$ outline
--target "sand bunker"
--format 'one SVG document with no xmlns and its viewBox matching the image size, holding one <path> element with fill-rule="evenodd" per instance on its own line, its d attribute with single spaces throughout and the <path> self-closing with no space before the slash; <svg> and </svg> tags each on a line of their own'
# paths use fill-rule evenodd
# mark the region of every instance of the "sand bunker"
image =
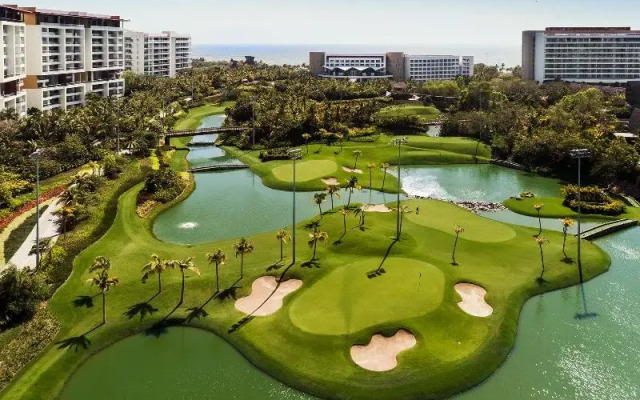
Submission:
<svg viewBox="0 0 640 400">
<path fill-rule="evenodd" d="M 391 370 L 397 367 L 397 355 L 401 352 L 413 348 L 417 343 L 414 335 L 404 330 L 400 330 L 393 336 L 388 338 L 378 334 L 374 335 L 368 345 L 364 346 L 360 346 L 356 345 L 351 347 L 351 357 L 356 364 L 367 370 L 377 372 L 382 372 Z"/>
<path fill-rule="evenodd" d="M 359 174 L 363 174 L 363 171 L 359 169 L 354 169 L 344 166 L 341 168 L 346 172 Z"/>
<path fill-rule="evenodd" d="M 388 213 L 393 211 L 384 204 L 375 205 L 373 204 L 368 204 L 363 206 L 364 211 L 369 212 L 371 212 Z"/>
<path fill-rule="evenodd" d="M 272 276 L 265 276 L 255 280 L 252 286 L 252 291 L 249 296 L 239 299 L 235 303 L 235 308 L 244 313 L 249 314 L 253 313 L 254 316 L 265 316 L 273 314 L 282 307 L 284 297 L 300 288 L 303 283 L 301 280 L 292 279 L 281 283 L 277 289 L 277 279 Z M 267 299 L 273 292 L 273 294 L 267 301 Z M 260 308 L 256 311 L 259 306 Z"/>
<path fill-rule="evenodd" d="M 338 185 L 339 183 L 338 179 L 334 177 L 330 177 L 330 178 L 321 179 L 321 181 L 325 184 L 330 186 L 333 185 Z"/>
<path fill-rule="evenodd" d="M 487 291 L 483 288 L 474 284 L 465 283 L 455 284 L 455 289 L 463 300 L 457 304 L 467 314 L 478 317 L 487 317 L 493 314 L 493 309 L 490 305 L 486 303 L 485 298 Z"/>
</svg>

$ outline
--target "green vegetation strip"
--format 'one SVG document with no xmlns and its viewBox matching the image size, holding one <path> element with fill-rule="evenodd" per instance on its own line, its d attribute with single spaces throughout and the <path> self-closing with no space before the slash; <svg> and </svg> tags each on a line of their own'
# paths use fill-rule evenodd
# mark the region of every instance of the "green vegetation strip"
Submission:
<svg viewBox="0 0 640 400">
<path fill-rule="evenodd" d="M 90 246 L 76 258 L 72 275 L 51 300 L 49 306 L 62 325 L 56 341 L 72 348 L 51 345 L 2 394 L 2 399 L 42 400 L 57 396 L 70 376 L 88 357 L 118 340 L 146 330 L 163 321 L 188 324 L 215 332 L 230 342 L 254 364 L 289 385 L 325 398 L 380 399 L 439 398 L 449 396 L 486 379 L 504 361 L 513 346 L 521 307 L 531 296 L 579 283 L 575 265 L 563 262 L 561 233 L 545 232 L 550 241 L 544 247 L 547 272 L 543 286 L 535 282 L 540 272 L 540 253 L 532 237 L 536 230 L 517 226 L 504 226 L 516 236 L 500 234 L 501 242 L 486 243 L 468 239 L 474 230 L 492 230 L 495 223 L 468 212 L 459 213 L 458 206 L 425 200 L 407 202 L 408 207 L 450 222 L 450 231 L 407 218 L 403 225 L 403 239 L 394 245 L 395 214 L 369 213 L 363 230 L 358 225 L 358 218 L 347 216 L 347 231 L 338 244 L 334 243 L 343 235 L 343 215 L 329 212 L 322 220 L 319 228 L 329 234 L 329 243 L 319 245 L 316 262 L 307 263 L 312 253 L 305 240 L 298 240 L 298 263 L 286 271 L 285 278 L 302 279 L 303 287 L 285 298 L 283 309 L 268 317 L 254 318 L 236 330 L 232 329 L 246 316 L 235 309 L 233 301 L 209 300 L 215 289 L 214 268 L 206 263 L 205 254 L 220 248 L 229 256 L 221 271 L 222 288 L 235 287 L 237 297 L 249 295 L 253 280 L 268 274 L 282 275 L 284 268 L 273 273 L 273 266 L 280 258 L 274 232 L 250 237 L 256 252 L 244 256 L 244 279 L 238 282 L 239 260 L 233 257 L 233 239 L 194 247 L 159 242 L 151 233 L 151 219 L 141 220 L 135 213 L 139 185 L 120 196 L 118 214 L 108 233 Z M 399 355 L 399 367 L 387 373 L 372 373 L 356 366 L 348 356 L 351 345 L 368 343 L 374 333 L 393 334 L 400 327 L 413 333 L 419 342 L 415 348 Z M 203 276 L 187 273 L 185 303 L 178 305 L 181 283 L 180 272 L 169 271 L 162 275 L 163 291 L 157 296 L 156 280 L 141 284 L 141 270 L 153 252 L 166 259 L 194 258 Z M 118 276 L 120 284 L 107 294 L 107 324 L 101 326 L 100 297 L 96 297 L 92 308 L 81 307 L 80 296 L 94 296 L 98 291 L 84 282 L 93 275 L 86 271 L 97 256 L 110 257 L 112 264 L 111 276 Z M 489 318 L 470 317 L 456 305 L 461 300 L 452 287 L 459 282 L 471 282 L 488 289 L 487 301 L 495 310 Z M 610 259 L 594 244 L 584 243 L 583 251 L 584 278 L 590 279 L 608 270 Z M 459 240 L 456 267 L 450 264 L 454 238 L 453 225 L 468 227 Z M 202 306 L 208 315 L 186 322 L 187 316 Z M 569 255 L 574 257 L 575 237 L 568 238 Z M 376 277 L 367 276 L 380 267 L 385 271 Z M 286 246 L 284 265 L 289 263 L 290 246 Z M 307 221 L 299 226 L 301 237 Z M 312 313 L 316 322 L 303 314 Z M 142 316 L 142 310 L 154 310 Z"/>
<path fill-rule="evenodd" d="M 424 106 L 420 104 L 404 104 L 400 105 L 396 105 L 383 108 L 377 113 L 381 117 L 396 117 L 417 116 L 421 121 L 426 122 L 435 120 L 439 117 L 440 113 L 438 109 L 432 106 Z"/>
<path fill-rule="evenodd" d="M 513 198 L 507 200 L 503 203 L 508 209 L 516 213 L 524 215 L 537 217 L 538 213 L 534 207 L 537 204 L 542 204 L 544 205 L 540 212 L 541 218 L 563 218 L 567 217 L 572 218 L 577 218 L 577 212 L 563 205 L 564 199 L 555 197 L 549 197 L 541 198 L 535 197 L 533 198 L 527 198 L 520 200 Z M 583 214 L 583 217 L 596 219 L 611 220 L 623 219 L 625 218 L 640 220 L 640 208 L 626 207 L 626 212 L 618 216 L 613 216 L 594 214 Z"/>
<path fill-rule="evenodd" d="M 176 123 L 174 127 L 174 131 L 195 130 L 201 123 L 202 119 L 208 116 L 218 114 L 224 114 L 225 108 L 233 106 L 234 102 L 224 102 L 219 104 L 209 104 L 191 109 L 189 111 L 187 115 Z"/>
</svg>

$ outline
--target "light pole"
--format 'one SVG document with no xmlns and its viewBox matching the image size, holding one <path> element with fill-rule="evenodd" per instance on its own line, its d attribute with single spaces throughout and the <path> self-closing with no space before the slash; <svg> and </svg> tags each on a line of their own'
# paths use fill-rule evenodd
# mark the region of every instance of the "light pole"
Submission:
<svg viewBox="0 0 640 400">
<path fill-rule="evenodd" d="M 252 100 L 252 148 L 255 148 L 255 143 L 256 129 L 255 125 L 256 105 L 256 101 L 257 97 L 253 95 Z"/>
<path fill-rule="evenodd" d="M 401 149 L 402 145 L 406 145 L 409 140 L 405 137 L 403 138 L 399 138 L 392 140 L 392 145 L 397 146 L 398 148 L 398 160 L 397 169 L 398 167 L 397 176 L 398 183 L 397 206 L 397 240 L 400 240 L 401 233 L 400 228 L 401 230 L 401 211 L 400 206 L 401 178 Z"/>
<path fill-rule="evenodd" d="M 578 263 L 580 278 L 580 282 L 583 283 L 583 276 L 581 260 L 581 160 L 584 158 L 589 158 L 591 154 L 590 150 L 586 149 L 574 149 L 570 151 L 571 157 L 578 160 L 578 229 L 577 236 L 578 240 L 577 245 L 577 251 Z"/>
<path fill-rule="evenodd" d="M 35 159 L 36 163 L 36 253 L 35 251 L 36 259 L 36 269 L 39 270 L 40 266 L 40 248 L 39 221 L 40 215 L 39 192 L 39 159 L 44 151 L 43 149 L 36 149 L 30 156 L 30 158 Z"/>
<path fill-rule="evenodd" d="M 292 217 L 292 260 L 293 258 L 292 264 L 295 264 L 296 260 L 296 161 L 302 158 L 302 152 L 300 148 L 296 148 L 288 151 L 289 156 L 293 161 L 293 194 Z"/>
</svg>

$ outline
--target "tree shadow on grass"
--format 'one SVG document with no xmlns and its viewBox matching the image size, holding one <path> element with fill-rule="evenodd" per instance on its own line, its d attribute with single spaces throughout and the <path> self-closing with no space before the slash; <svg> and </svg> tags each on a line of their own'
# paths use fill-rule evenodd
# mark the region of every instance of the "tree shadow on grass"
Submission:
<svg viewBox="0 0 640 400">
<path fill-rule="evenodd" d="M 88 308 L 92 308 L 94 305 L 93 299 L 98 295 L 93 295 L 95 296 L 79 296 L 73 300 L 72 301 L 73 306 L 77 308 L 85 307 Z"/>
<path fill-rule="evenodd" d="M 130 319 L 132 319 L 139 314 L 141 322 L 146 316 L 151 316 L 159 310 L 148 302 L 143 302 L 130 306 L 127 311 L 122 314 L 126 316 Z"/>
<path fill-rule="evenodd" d="M 316 258 L 305 262 L 301 264 L 301 267 L 304 268 L 310 268 L 308 269 L 315 268 L 321 268 L 321 263 L 320 265 L 319 259 Z"/>
<path fill-rule="evenodd" d="M 378 268 L 372 271 L 367 272 L 367 277 L 370 279 L 374 279 L 380 277 L 386 273 L 386 271 L 384 268 L 384 264 L 389 256 L 390 253 L 395 244 L 399 241 L 398 240 L 394 238 L 392 242 L 388 248 Z"/>
<path fill-rule="evenodd" d="M 163 335 L 168 333 L 168 328 L 170 327 L 183 325 L 185 318 L 172 318 L 164 317 L 166 318 L 153 325 L 144 332 L 144 336 L 152 336 L 157 338 Z"/>
<path fill-rule="evenodd" d="M 91 333 L 101 327 L 104 323 L 100 323 L 100 324 L 88 331 L 78 336 L 65 339 L 55 343 L 60 350 L 73 349 L 76 353 L 80 348 L 87 349 L 91 345 L 91 341 L 86 337 Z"/>
<path fill-rule="evenodd" d="M 279 270 L 284 267 L 284 264 L 280 263 L 282 262 L 278 262 L 274 264 L 267 267 L 266 272 L 271 272 Z"/>
<path fill-rule="evenodd" d="M 564 257 L 561 261 L 566 264 L 574 264 L 575 262 L 575 260 L 573 258 L 569 257 Z"/>
</svg>

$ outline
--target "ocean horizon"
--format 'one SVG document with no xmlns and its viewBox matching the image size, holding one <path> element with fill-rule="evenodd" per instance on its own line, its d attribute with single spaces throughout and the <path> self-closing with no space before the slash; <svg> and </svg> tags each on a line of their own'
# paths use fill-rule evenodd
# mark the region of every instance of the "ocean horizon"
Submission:
<svg viewBox="0 0 640 400">
<path fill-rule="evenodd" d="M 296 65 L 308 62 L 308 55 L 310 51 L 321 51 L 341 53 L 383 53 L 393 51 L 400 51 L 409 54 L 445 54 L 474 56 L 474 63 L 484 63 L 490 65 L 500 65 L 504 63 L 508 68 L 521 64 L 521 46 L 449 45 L 404 45 L 400 44 L 376 45 L 348 44 L 289 44 L 285 45 L 263 44 L 193 44 L 193 57 L 201 57 L 213 61 L 226 61 L 232 59 L 243 60 L 245 56 L 254 56 L 256 60 L 270 64 L 281 65 L 285 64 Z"/>
</svg>

